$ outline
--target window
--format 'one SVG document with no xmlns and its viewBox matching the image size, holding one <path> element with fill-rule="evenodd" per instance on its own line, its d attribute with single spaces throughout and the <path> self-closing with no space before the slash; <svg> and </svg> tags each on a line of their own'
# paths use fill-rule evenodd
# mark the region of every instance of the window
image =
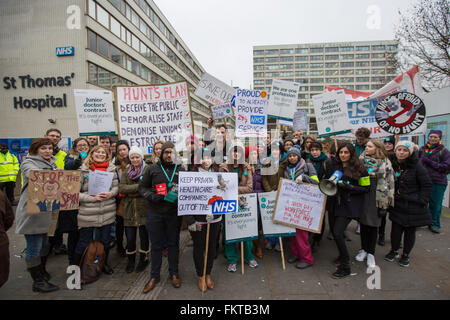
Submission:
<svg viewBox="0 0 450 320">
<path fill-rule="evenodd" d="M 354 70 L 341 70 L 340 73 L 342 75 L 352 75 L 354 74 Z"/>
<path fill-rule="evenodd" d="M 356 67 L 366 67 L 370 66 L 370 62 L 368 61 L 364 61 L 362 62 L 356 62 Z"/>
<path fill-rule="evenodd" d="M 356 71 L 355 69 L 355 74 L 358 75 L 370 74 L 370 70 L 368 69 L 357 69 Z"/>
<path fill-rule="evenodd" d="M 271 64 L 273 65 L 266 65 L 265 68 L 267 70 L 275 70 L 279 69 L 279 66 L 275 64 Z"/>
<path fill-rule="evenodd" d="M 102 7 L 98 6 L 97 7 L 97 21 L 101 24 L 108 29 L 109 29 L 109 15 Z"/>
<path fill-rule="evenodd" d="M 126 30 L 121 24 L 121 40 L 124 42 L 126 42 Z"/>
<path fill-rule="evenodd" d="M 356 82 L 370 82 L 370 81 L 369 77 L 357 77 L 356 80 Z"/>
<path fill-rule="evenodd" d="M 295 59 L 295 61 L 308 61 L 308 56 L 296 56 Z"/>
<path fill-rule="evenodd" d="M 323 76 L 323 71 L 321 70 L 315 70 L 317 71 L 312 71 L 310 72 L 310 76 Z"/>
<path fill-rule="evenodd" d="M 122 65 L 122 58 L 123 54 L 122 53 L 118 48 L 113 45 L 111 45 L 111 57 L 112 61 L 120 65 Z"/>
<path fill-rule="evenodd" d="M 126 30 L 127 39 L 127 43 L 130 47 L 132 44 L 132 39 L 131 32 L 128 30 Z"/>
<path fill-rule="evenodd" d="M 308 68 L 308 64 L 306 63 L 302 63 L 298 64 L 295 64 L 295 68 L 300 69 L 304 68 Z"/>
<path fill-rule="evenodd" d="M 279 57 L 272 57 L 268 58 L 265 58 L 265 62 L 268 63 L 279 62 Z M 257 58 L 260 59 L 262 58 Z"/>
<path fill-rule="evenodd" d="M 278 49 L 275 49 L 271 50 L 265 50 L 265 54 L 268 55 L 277 55 L 279 54 L 279 50 Z"/>
<path fill-rule="evenodd" d="M 325 74 L 328 75 L 337 75 L 339 74 L 339 70 L 326 70 Z"/>
<path fill-rule="evenodd" d="M 265 84 L 268 85 L 272 85 L 272 79 L 267 79 L 266 81 L 265 79 Z"/>
<path fill-rule="evenodd" d="M 383 45 L 374 45 L 373 47 L 372 45 L 372 50 L 377 51 L 381 51 L 385 50 L 385 46 Z"/>
<path fill-rule="evenodd" d="M 311 63 L 310 66 L 312 68 L 323 68 L 324 64 L 322 63 Z"/>
<path fill-rule="evenodd" d="M 396 51 L 398 47 L 397 45 L 387 45 L 387 50 L 390 51 Z"/>
<path fill-rule="evenodd" d="M 298 99 L 308 99 L 308 95 L 306 94 L 299 94 L 298 97 Z"/>
<path fill-rule="evenodd" d="M 356 90 L 370 90 L 370 86 L 368 85 L 356 85 Z"/>
<path fill-rule="evenodd" d="M 255 65 L 254 68 L 254 70 L 264 70 L 264 65 Z"/>
<path fill-rule="evenodd" d="M 357 54 L 356 57 L 356 59 L 368 59 L 370 58 L 370 54 Z"/>
<path fill-rule="evenodd" d="M 378 84 L 380 85 L 371 85 L 371 89 L 373 90 L 377 90 L 383 87 L 383 84 Z"/>
<path fill-rule="evenodd" d="M 354 85 L 341 85 L 341 87 L 345 89 L 354 90 Z"/>
<path fill-rule="evenodd" d="M 92 51 L 97 51 L 97 35 L 91 31 L 89 30 L 88 29 L 89 45 L 89 49 L 94 50 Z"/>
<path fill-rule="evenodd" d="M 265 81 L 264 83 L 264 80 L 254 80 L 254 85 L 264 85 Z"/>
<path fill-rule="evenodd" d="M 254 72 L 254 77 L 257 78 L 264 77 L 264 73 L 262 72 L 256 72 L 255 74 Z"/>
<path fill-rule="evenodd" d="M 386 62 L 384 61 L 372 61 L 372 66 L 385 66 Z"/>
<path fill-rule="evenodd" d="M 149 34 L 148 33 L 148 29 L 147 31 L 148 27 L 147 24 L 143 21 L 141 21 L 140 26 L 140 31 L 145 35 Z"/>
<path fill-rule="evenodd" d="M 325 66 L 327 68 L 338 68 L 339 66 L 339 62 L 333 62 L 331 63 L 326 63 Z"/>
<path fill-rule="evenodd" d="M 385 69 L 372 69 L 372 74 L 375 75 L 384 75 L 385 73 Z"/>
<path fill-rule="evenodd" d="M 109 44 L 106 40 L 99 36 L 97 37 L 98 41 L 98 50 L 97 52 L 104 56 L 109 58 L 110 57 L 109 50 L 110 45 Z"/>
<path fill-rule="evenodd" d="M 294 50 L 292 49 L 280 49 L 280 54 L 294 54 Z"/>
<path fill-rule="evenodd" d="M 313 61 L 322 61 L 324 59 L 323 56 L 324 55 L 319 55 L 315 56 L 310 56 L 310 60 Z"/>
<path fill-rule="evenodd" d="M 89 73 L 88 80 L 90 83 L 97 84 L 98 79 L 97 72 L 97 66 L 93 64 L 89 63 Z"/>
<path fill-rule="evenodd" d="M 340 52 L 350 52 L 354 51 L 354 47 L 352 46 L 348 46 L 346 47 L 342 47 L 340 48 Z"/>
<path fill-rule="evenodd" d="M 380 82 L 384 83 L 386 80 L 387 79 L 383 76 L 379 77 L 372 77 L 372 82 Z"/>
<path fill-rule="evenodd" d="M 280 57 L 280 62 L 292 62 L 294 61 L 294 57 L 293 56 L 289 56 L 287 57 Z"/>
<path fill-rule="evenodd" d="M 309 50 L 308 52 L 308 48 L 296 48 L 295 53 L 298 54 L 308 54 Z"/>
<path fill-rule="evenodd" d="M 296 71 L 295 74 L 297 76 L 308 76 L 309 72 L 308 74 L 308 71 Z"/>
<path fill-rule="evenodd" d="M 385 58 L 385 53 L 372 53 L 372 58 L 378 59 L 381 58 Z"/>
<path fill-rule="evenodd" d="M 139 18 L 137 14 L 134 10 L 131 10 L 131 21 L 139 30 Z"/>
<path fill-rule="evenodd" d="M 342 67 L 354 67 L 354 62 L 341 62 L 340 65 Z"/>
<path fill-rule="evenodd" d="M 131 65 L 132 69 L 131 72 L 137 75 L 141 74 L 140 73 L 140 63 L 132 58 L 131 59 Z"/>
<path fill-rule="evenodd" d="M 324 87 L 322 86 L 311 86 L 310 89 L 310 91 L 323 91 L 324 89 Z"/>
<path fill-rule="evenodd" d="M 323 53 L 323 48 L 311 48 L 310 51 L 310 53 Z"/>
<path fill-rule="evenodd" d="M 112 33 L 116 35 L 116 36 L 120 38 L 121 34 L 121 26 L 119 22 L 113 17 L 111 15 L 111 29 Z"/>
<path fill-rule="evenodd" d="M 302 92 L 306 91 L 309 91 L 309 87 L 307 86 L 300 86 L 299 89 L 299 91 L 304 91 Z"/>
<path fill-rule="evenodd" d="M 323 83 L 324 81 L 324 79 L 322 78 L 311 78 L 310 81 L 310 83 L 316 83 L 314 84 Z"/>
<path fill-rule="evenodd" d="M 278 77 L 279 75 L 279 73 L 277 72 L 266 72 L 265 75 L 265 77 Z"/>
<path fill-rule="evenodd" d="M 325 52 L 339 52 L 339 48 L 337 47 L 326 47 L 325 50 Z"/>
<path fill-rule="evenodd" d="M 356 51 L 370 51 L 370 47 L 368 46 L 356 46 Z"/>
<path fill-rule="evenodd" d="M 254 63 L 263 63 L 264 62 L 264 58 L 254 58 L 253 61 L 254 59 Z"/>
<path fill-rule="evenodd" d="M 141 77 L 147 80 L 148 80 L 149 76 L 149 71 L 145 66 L 141 66 Z"/>
<path fill-rule="evenodd" d="M 132 35 L 132 45 L 133 49 L 134 49 L 138 52 L 140 52 L 139 44 L 139 40 L 136 36 Z"/>
<path fill-rule="evenodd" d="M 297 82 L 301 84 L 305 84 L 309 83 L 309 79 L 305 78 L 300 78 L 302 79 L 297 79 Z"/>
<path fill-rule="evenodd" d="M 264 50 L 254 50 L 253 53 L 254 56 L 264 55 Z"/>
<path fill-rule="evenodd" d="M 111 86 L 111 77 L 110 72 L 99 67 L 98 68 L 98 85 L 103 87 L 110 88 Z"/>
<path fill-rule="evenodd" d="M 354 55 L 352 54 L 343 54 L 345 55 L 341 55 L 341 59 L 346 60 L 352 60 L 354 59 Z"/>
<path fill-rule="evenodd" d="M 325 82 L 328 83 L 337 83 L 339 82 L 339 78 L 326 78 Z"/>
<path fill-rule="evenodd" d="M 341 79 L 341 83 L 349 83 L 354 82 L 354 78 L 352 77 L 342 77 Z"/>
<path fill-rule="evenodd" d="M 325 60 L 337 60 L 339 59 L 339 55 L 326 55 L 325 58 Z"/>
<path fill-rule="evenodd" d="M 294 72 L 280 72 L 280 77 L 292 77 L 294 76 Z"/>
<path fill-rule="evenodd" d="M 88 7 L 89 12 L 89 16 L 90 16 L 94 19 L 96 19 L 96 4 L 93 0 L 89 0 Z"/>
<path fill-rule="evenodd" d="M 293 69 L 293 64 L 280 64 L 280 69 L 286 69 L 284 70 L 289 69 Z"/>
</svg>

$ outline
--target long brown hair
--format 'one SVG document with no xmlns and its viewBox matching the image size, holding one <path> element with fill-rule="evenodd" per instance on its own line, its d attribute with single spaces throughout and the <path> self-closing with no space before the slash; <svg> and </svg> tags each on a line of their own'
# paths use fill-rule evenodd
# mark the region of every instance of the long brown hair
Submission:
<svg viewBox="0 0 450 320">
<path fill-rule="evenodd" d="M 378 159 L 385 159 L 388 155 L 388 154 L 385 148 L 384 143 L 379 140 L 373 139 L 372 139 L 368 141 L 372 143 L 373 143 L 376 148 L 375 155 L 374 153 L 373 158 Z"/>
</svg>

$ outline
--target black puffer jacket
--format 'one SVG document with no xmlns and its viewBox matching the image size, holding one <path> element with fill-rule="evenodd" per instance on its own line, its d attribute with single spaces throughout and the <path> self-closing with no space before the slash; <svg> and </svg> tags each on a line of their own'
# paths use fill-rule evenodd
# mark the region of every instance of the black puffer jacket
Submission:
<svg viewBox="0 0 450 320">
<path fill-rule="evenodd" d="M 428 206 L 432 190 L 432 183 L 427 172 L 418 159 L 416 151 L 402 163 L 399 163 L 397 159 L 392 162 L 395 173 L 395 194 L 394 207 L 389 207 L 390 218 L 392 221 L 405 227 L 417 227 L 430 225 L 432 221 L 430 212 Z"/>
<path fill-rule="evenodd" d="M 159 162 L 155 164 L 151 164 L 149 168 L 142 177 L 142 181 L 140 182 L 138 190 L 141 195 L 149 201 L 149 205 L 151 212 L 162 215 L 177 215 L 177 201 L 172 203 L 164 200 L 165 195 L 157 194 L 156 185 L 165 184 L 168 193 L 172 189 L 167 187 L 169 182 L 161 167 L 162 165 L 170 180 L 176 165 L 163 162 Z M 178 185 L 179 171 L 185 171 L 180 164 L 178 165 L 172 181 L 172 185 Z"/>
</svg>

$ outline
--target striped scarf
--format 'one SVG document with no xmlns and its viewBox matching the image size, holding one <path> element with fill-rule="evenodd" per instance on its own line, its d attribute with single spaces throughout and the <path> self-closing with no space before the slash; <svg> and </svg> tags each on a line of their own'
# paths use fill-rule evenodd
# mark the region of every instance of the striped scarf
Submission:
<svg viewBox="0 0 450 320">
<path fill-rule="evenodd" d="M 145 161 L 143 161 L 141 166 L 140 167 L 136 169 L 133 165 L 130 164 L 127 173 L 128 178 L 134 181 L 138 180 L 141 176 L 143 172 L 145 165 Z"/>
<path fill-rule="evenodd" d="M 442 145 L 442 143 L 440 140 L 437 144 L 433 145 L 432 145 L 428 142 L 426 145 L 425 150 L 425 154 L 428 156 L 432 154 L 438 147 Z"/>
</svg>

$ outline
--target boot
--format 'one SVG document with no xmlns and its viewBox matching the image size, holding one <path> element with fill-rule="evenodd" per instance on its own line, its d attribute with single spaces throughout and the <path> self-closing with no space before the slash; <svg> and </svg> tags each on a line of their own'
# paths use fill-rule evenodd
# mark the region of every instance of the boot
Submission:
<svg viewBox="0 0 450 320">
<path fill-rule="evenodd" d="M 122 243 L 118 241 L 117 244 L 116 250 L 119 256 L 121 257 L 125 257 L 127 256 L 125 248 L 124 248 Z"/>
<path fill-rule="evenodd" d="M 134 271 L 135 267 L 135 263 L 136 253 L 131 254 L 127 253 L 128 263 L 126 267 L 126 273 L 132 273 Z"/>
<path fill-rule="evenodd" d="M 332 277 L 336 279 L 341 279 L 346 277 L 350 275 L 351 273 L 350 265 L 347 263 L 341 263 L 338 267 L 336 271 L 333 273 Z"/>
<path fill-rule="evenodd" d="M 41 292 L 45 293 L 54 291 L 59 290 L 58 286 L 52 284 L 45 280 L 41 272 L 41 265 L 29 268 L 28 269 L 33 280 L 33 283 L 32 288 L 33 292 Z"/>
<path fill-rule="evenodd" d="M 49 281 L 51 278 L 50 274 L 46 271 L 46 265 L 48 256 L 41 256 L 41 261 L 40 270 L 44 280 L 47 281 Z"/>
<path fill-rule="evenodd" d="M 138 264 L 136 268 L 136 273 L 138 273 L 144 271 L 148 264 L 149 264 L 148 253 L 149 252 L 140 252 L 140 258 Z"/>
<path fill-rule="evenodd" d="M 264 258 L 263 257 L 263 253 L 261 245 L 259 239 L 255 239 L 257 240 L 253 240 L 253 244 L 255 248 L 255 253 L 256 257 L 258 257 L 260 259 Z"/>
<path fill-rule="evenodd" d="M 108 264 L 108 260 L 110 248 L 106 248 L 105 246 L 105 260 L 103 268 L 103 273 L 109 275 L 113 274 L 114 271 L 113 270 Z"/>
</svg>

